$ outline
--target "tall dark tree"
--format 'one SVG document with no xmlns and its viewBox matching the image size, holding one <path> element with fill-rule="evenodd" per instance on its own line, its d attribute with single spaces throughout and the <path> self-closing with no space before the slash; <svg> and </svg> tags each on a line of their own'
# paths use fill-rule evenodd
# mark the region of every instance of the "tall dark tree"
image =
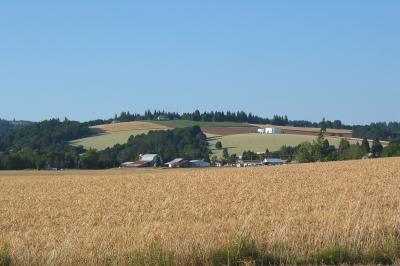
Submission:
<svg viewBox="0 0 400 266">
<path fill-rule="evenodd" d="M 222 149 L 222 144 L 220 141 L 216 142 L 215 147 L 215 148 L 219 150 Z"/>
<path fill-rule="evenodd" d="M 383 147 L 379 140 L 377 139 L 375 140 L 374 140 L 371 148 L 371 152 L 375 157 L 379 157 L 383 151 Z"/>
<path fill-rule="evenodd" d="M 227 148 L 223 148 L 223 154 L 222 155 L 223 159 L 228 160 L 229 159 L 229 155 L 228 150 Z"/>
<path fill-rule="evenodd" d="M 369 153 L 370 151 L 370 146 L 369 142 L 367 138 L 363 138 L 361 146 L 363 151 L 366 153 Z"/>
</svg>

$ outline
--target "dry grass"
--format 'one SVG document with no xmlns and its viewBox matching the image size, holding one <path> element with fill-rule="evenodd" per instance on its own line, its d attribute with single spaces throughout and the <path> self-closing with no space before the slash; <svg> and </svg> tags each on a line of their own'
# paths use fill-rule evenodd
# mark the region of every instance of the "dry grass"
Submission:
<svg viewBox="0 0 400 266">
<path fill-rule="evenodd" d="M 10 242 L 11 259 L 17 263 L 29 265 L 36 264 L 44 265 L 55 264 L 71 265 L 122 264 L 133 263 L 134 251 L 140 250 L 152 243 L 163 246 L 167 253 L 157 252 L 162 260 L 169 251 L 177 258 L 174 264 L 194 264 L 199 261 L 207 264 L 207 254 L 243 237 L 254 239 L 257 244 L 262 245 L 281 257 L 307 256 L 329 247 L 343 247 L 353 250 L 373 250 L 385 247 L 389 240 L 398 239 L 400 232 L 400 158 L 386 159 L 278 166 L 272 167 L 237 169 L 205 169 L 157 170 L 150 169 L 91 171 L 42 172 L 29 171 L 0 173 L 0 242 Z"/>
<path fill-rule="evenodd" d="M 131 122 L 125 122 L 108 124 L 93 126 L 90 128 L 99 130 L 103 132 L 116 132 L 120 131 L 137 130 L 158 129 L 166 129 L 169 127 L 159 124 L 150 122 L 140 121 L 135 121 Z"/>
</svg>

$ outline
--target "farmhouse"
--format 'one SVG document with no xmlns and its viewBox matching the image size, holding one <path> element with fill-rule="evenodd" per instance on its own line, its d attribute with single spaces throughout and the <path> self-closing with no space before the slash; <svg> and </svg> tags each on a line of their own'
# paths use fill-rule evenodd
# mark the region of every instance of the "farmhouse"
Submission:
<svg viewBox="0 0 400 266">
<path fill-rule="evenodd" d="M 166 163 L 165 166 L 169 167 L 170 168 L 180 168 L 189 166 L 189 161 L 182 158 L 177 158 L 171 161 Z"/>
<path fill-rule="evenodd" d="M 283 132 L 284 131 L 280 128 L 272 127 L 270 128 L 260 128 L 256 131 L 259 133 L 264 134 L 282 134 Z"/>
<path fill-rule="evenodd" d="M 162 158 L 157 154 L 147 154 L 143 155 L 139 155 L 140 159 L 134 162 L 126 162 L 121 164 L 121 167 L 153 167 L 157 166 L 162 165 Z"/>
</svg>

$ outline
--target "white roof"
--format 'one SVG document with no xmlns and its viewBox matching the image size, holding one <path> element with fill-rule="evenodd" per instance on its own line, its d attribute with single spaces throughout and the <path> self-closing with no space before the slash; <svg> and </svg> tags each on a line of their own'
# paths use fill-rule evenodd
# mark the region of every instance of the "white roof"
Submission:
<svg viewBox="0 0 400 266">
<path fill-rule="evenodd" d="M 178 163 L 184 159 L 182 158 L 177 158 L 171 161 L 166 163 L 167 164 L 171 164 Z"/>
<path fill-rule="evenodd" d="M 153 161 L 155 157 L 159 156 L 156 154 L 145 154 L 141 156 L 140 160 L 143 161 Z"/>
<path fill-rule="evenodd" d="M 120 165 L 125 166 L 131 165 L 135 162 L 125 162 Z"/>
<path fill-rule="evenodd" d="M 263 160 L 265 161 L 263 162 L 268 163 L 282 163 L 287 161 L 277 158 L 267 158 Z"/>
</svg>

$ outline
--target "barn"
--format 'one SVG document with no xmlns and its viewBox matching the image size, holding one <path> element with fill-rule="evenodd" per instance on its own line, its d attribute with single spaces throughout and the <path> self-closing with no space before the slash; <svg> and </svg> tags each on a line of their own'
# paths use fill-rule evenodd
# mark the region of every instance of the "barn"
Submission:
<svg viewBox="0 0 400 266">
<path fill-rule="evenodd" d="M 157 154 L 146 154 L 138 156 L 141 158 L 139 160 L 132 162 L 126 162 L 121 164 L 121 167 L 152 167 L 159 166 L 163 164 L 162 158 Z"/>
</svg>

